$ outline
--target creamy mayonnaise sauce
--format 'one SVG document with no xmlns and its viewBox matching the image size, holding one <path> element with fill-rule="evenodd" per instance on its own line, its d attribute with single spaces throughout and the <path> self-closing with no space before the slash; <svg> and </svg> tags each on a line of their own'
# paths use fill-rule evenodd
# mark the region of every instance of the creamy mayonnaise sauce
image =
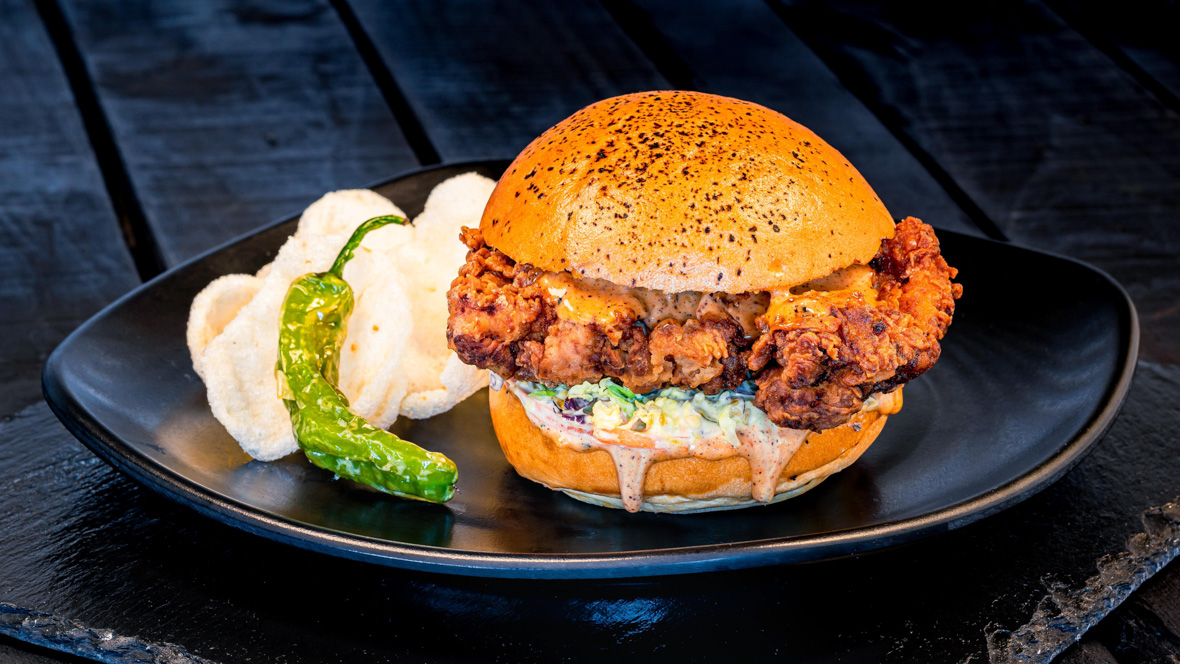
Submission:
<svg viewBox="0 0 1180 664">
<path fill-rule="evenodd" d="M 653 463 L 664 460 L 691 457 L 713 460 L 739 455 L 747 459 L 751 469 L 753 499 L 767 503 L 774 497 L 779 477 L 811 431 L 777 427 L 760 413 L 751 424 L 739 424 L 732 429 L 736 440 L 719 426 L 703 426 L 699 416 L 685 414 L 682 426 L 667 426 L 645 430 L 643 435 L 631 435 L 630 420 L 622 426 L 598 427 L 592 417 L 583 422 L 570 421 L 548 398 L 535 398 L 529 389 L 516 381 L 505 381 L 503 385 L 519 398 L 531 422 L 553 437 L 558 444 L 583 452 L 601 449 L 610 455 L 616 468 L 623 505 L 627 511 L 636 512 L 642 508 L 644 484 L 647 472 Z M 864 410 L 892 411 L 893 394 L 875 394 L 866 401 Z"/>
<path fill-rule="evenodd" d="M 713 294 L 707 295 L 702 298 L 694 317 L 699 319 L 706 313 L 726 314 L 738 321 L 743 329 L 744 335 L 748 338 L 754 338 L 760 336 L 761 332 L 757 325 L 756 320 L 766 312 L 771 298 L 768 292 L 754 292 L 740 295 Z"/>
</svg>

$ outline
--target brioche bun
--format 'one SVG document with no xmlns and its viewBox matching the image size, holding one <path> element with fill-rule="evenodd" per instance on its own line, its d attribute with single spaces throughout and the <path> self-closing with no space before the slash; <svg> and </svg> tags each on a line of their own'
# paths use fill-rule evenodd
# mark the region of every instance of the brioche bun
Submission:
<svg viewBox="0 0 1180 664">
<path fill-rule="evenodd" d="M 535 139 L 513 162 L 498 183 L 484 211 L 480 227 L 485 241 L 514 259 L 548 271 L 570 270 L 575 276 L 602 278 L 617 284 L 675 292 L 691 290 L 735 293 L 785 288 L 818 278 L 848 265 L 868 263 L 895 229 L 891 215 L 861 175 L 842 155 L 808 129 L 761 105 L 724 97 L 682 90 L 630 94 L 600 101 L 573 114 Z"/>
<path fill-rule="evenodd" d="M 623 508 L 616 467 L 609 453 L 602 450 L 583 452 L 560 444 L 549 434 L 533 424 L 516 395 L 506 388 L 489 391 L 490 410 L 494 428 L 506 458 L 520 475 L 584 502 L 607 507 Z M 753 500 L 750 463 L 735 452 L 733 456 L 712 460 L 690 457 L 657 461 L 648 469 L 643 486 L 643 510 L 655 512 L 698 512 L 741 508 L 761 503 Z M 878 410 L 861 412 L 839 427 L 810 433 L 780 475 L 772 502 L 777 502 L 803 493 L 854 462 L 878 436 L 890 414 L 896 413 L 902 406 L 901 388 L 891 393 Z M 632 437 L 643 437 L 641 433 L 627 432 Z"/>
<path fill-rule="evenodd" d="M 805 127 L 776 112 L 753 103 L 697 92 L 665 91 L 624 95 L 592 104 L 554 126 L 531 143 L 508 168 L 491 195 L 479 225 L 484 242 L 516 261 L 543 270 L 672 293 L 687 291 L 740 293 L 783 290 L 874 259 L 884 239 L 894 237 L 893 218 L 859 172 L 837 151 Z M 534 425 L 518 398 L 507 387 L 491 392 L 490 403 L 494 428 L 506 457 L 522 476 L 592 504 L 624 507 L 612 448 L 580 451 Z M 754 504 L 751 464 L 736 448 L 730 456 L 706 460 L 680 448 L 652 464 L 640 480 L 628 481 L 629 509 L 637 509 L 636 484 L 642 483 L 642 510 L 684 512 L 739 508 Z M 888 416 L 901 407 L 899 390 L 883 400 L 880 410 L 862 411 L 840 427 L 809 433 L 776 481 L 772 502 L 798 495 L 855 461 L 879 434 Z M 636 448 L 652 447 L 640 432 L 615 432 Z"/>
</svg>

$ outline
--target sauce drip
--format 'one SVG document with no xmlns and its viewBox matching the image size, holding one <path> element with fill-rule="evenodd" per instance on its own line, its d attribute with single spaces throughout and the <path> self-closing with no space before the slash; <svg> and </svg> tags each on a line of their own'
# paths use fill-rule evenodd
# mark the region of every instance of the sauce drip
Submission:
<svg viewBox="0 0 1180 664">
<path fill-rule="evenodd" d="M 643 488 L 647 471 L 656 460 L 658 450 L 651 448 L 636 448 L 623 445 L 612 444 L 599 447 L 609 453 L 615 463 L 623 506 L 626 511 L 635 513 L 641 510 L 643 502 Z"/>
<path fill-rule="evenodd" d="M 550 272 L 542 275 L 538 280 L 539 285 L 546 290 L 551 297 L 556 298 L 556 311 L 559 318 L 570 320 L 580 324 L 596 323 L 605 327 L 610 327 L 630 316 L 640 317 L 647 309 L 643 301 L 634 294 L 630 288 L 622 287 L 605 280 L 592 278 L 578 279 L 565 272 Z"/>
<path fill-rule="evenodd" d="M 545 272 L 536 280 L 552 299 L 558 317 L 584 325 L 596 324 L 605 329 L 618 328 L 638 319 L 652 329 L 663 320 L 682 322 L 709 314 L 730 316 L 740 323 L 747 338 L 756 338 L 767 329 L 790 327 L 793 322 L 810 315 L 825 315 L 832 307 L 875 302 L 875 271 L 867 265 L 852 265 L 815 280 L 786 289 L 769 292 L 755 292 L 739 294 L 713 293 L 709 294 L 693 291 L 670 293 L 645 288 L 621 286 L 603 279 L 576 277 L 567 272 Z"/>
<path fill-rule="evenodd" d="M 722 435 L 702 437 L 690 444 L 670 444 L 661 440 L 654 440 L 655 447 L 641 447 L 629 445 L 615 432 L 565 420 L 548 406 L 536 407 L 528 395 L 510 384 L 532 422 L 555 438 L 559 444 L 584 452 L 601 449 L 610 455 L 616 468 L 623 507 L 629 512 L 638 512 L 642 508 L 646 475 L 652 464 L 660 461 L 680 458 L 695 457 L 712 460 L 724 458 L 737 454 L 747 459 L 751 470 L 752 497 L 759 502 L 768 502 L 773 499 L 782 472 L 803 444 L 810 431 L 771 426 L 765 427 L 748 426 L 736 429 L 740 443 L 736 448 Z M 889 394 L 875 394 L 876 408 L 884 414 L 892 414 L 901 407 L 895 391 Z"/>
<path fill-rule="evenodd" d="M 701 292 L 691 291 L 670 294 L 649 289 L 642 289 L 636 288 L 637 294 L 643 301 L 647 309 L 642 319 L 649 328 L 653 328 L 658 322 L 667 319 L 671 319 L 683 322 L 695 316 L 703 296 Z"/>
<path fill-rule="evenodd" d="M 754 293 L 735 294 L 715 293 L 702 297 L 695 314 L 696 318 L 700 319 L 707 313 L 711 313 L 730 316 L 741 324 L 745 338 L 757 338 L 761 333 L 756 322 L 757 318 L 763 315 L 767 310 L 770 300 L 770 294 L 766 292 L 752 292 Z"/>
<path fill-rule="evenodd" d="M 779 428 L 773 433 L 763 430 L 748 428 L 739 432 L 739 438 L 743 443 L 737 452 L 746 458 L 750 464 L 752 483 L 752 497 L 759 502 L 769 502 L 774 496 L 778 481 L 784 469 L 802 445 L 810 431 L 793 429 Z"/>
</svg>

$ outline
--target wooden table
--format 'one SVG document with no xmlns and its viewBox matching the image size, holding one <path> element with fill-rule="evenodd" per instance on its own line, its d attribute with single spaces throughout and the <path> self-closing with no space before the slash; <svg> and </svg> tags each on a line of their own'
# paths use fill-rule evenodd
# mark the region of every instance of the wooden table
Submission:
<svg viewBox="0 0 1180 664">
<path fill-rule="evenodd" d="M 1180 545 L 1180 468 L 1180 56 L 1175 3 L 1019 2 L 872 5 L 858 2 L 609 0 L 465 2 L 350 0 L 227 0 L 106 3 L 100 0 L 0 0 L 0 579 L 0 662 L 76 661 L 77 656 L 110 662 L 531 661 L 734 659 L 833 661 L 985 661 L 1180 662 L 1180 566 L 1163 567 Z M 77 324 L 146 278 L 272 219 L 296 212 L 327 190 L 364 186 L 420 165 L 470 158 L 510 158 L 543 129 L 592 101 L 624 92 L 675 87 L 727 94 L 768 105 L 815 129 L 861 169 L 894 214 L 1084 259 L 1116 276 L 1136 300 L 1143 333 L 1138 371 L 1122 416 L 1092 454 L 1057 484 L 1004 513 L 930 540 L 854 560 L 631 583 L 484 581 L 399 572 L 291 549 L 211 522 L 136 485 L 83 449 L 47 410 L 37 382 L 43 359 Z M 1121 556 L 1127 576 L 1089 579 L 1107 555 Z M 1054 297 L 1031 286 L 1017 297 Z"/>
</svg>

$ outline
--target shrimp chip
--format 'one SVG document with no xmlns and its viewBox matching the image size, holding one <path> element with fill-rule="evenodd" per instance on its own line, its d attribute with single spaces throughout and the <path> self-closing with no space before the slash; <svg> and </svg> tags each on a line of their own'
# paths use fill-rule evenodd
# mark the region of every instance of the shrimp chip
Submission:
<svg viewBox="0 0 1180 664">
<path fill-rule="evenodd" d="M 206 346 L 199 363 L 203 368 L 210 408 L 217 419 L 251 457 L 266 461 L 277 459 L 298 449 L 292 431 L 289 415 L 279 395 L 275 371 L 277 356 L 280 309 L 292 281 L 302 275 L 328 269 L 346 240 L 344 236 L 312 238 L 293 237 L 283 245 L 257 293 L 217 337 Z"/>
<path fill-rule="evenodd" d="M 458 239 L 460 225 L 476 226 L 495 182 L 469 173 L 439 184 L 428 200 L 423 213 L 412 226 L 387 225 L 368 235 L 343 273 L 356 299 L 342 350 L 338 385 L 354 412 L 376 426 L 389 427 L 400 414 L 422 419 L 445 411 L 487 384 L 486 372 L 462 364 L 446 345 L 446 290 L 465 258 L 466 249 Z M 214 281 L 195 299 L 189 322 L 189 345 L 198 374 L 205 380 L 212 413 L 250 456 L 267 462 L 298 450 L 275 375 L 281 307 L 291 283 L 302 275 L 328 269 L 354 229 L 370 217 L 403 214 L 391 201 L 369 190 L 345 190 L 326 195 L 303 212 L 296 233 L 282 247 L 273 262 L 252 275 L 231 275 Z"/>
<path fill-rule="evenodd" d="M 363 269 L 366 260 L 381 260 L 381 255 L 359 253 L 345 268 L 345 279 L 354 290 L 355 306 L 348 323 L 347 333 L 341 355 L 339 388 L 349 400 L 351 409 L 375 426 L 383 428 L 390 426 L 399 415 L 401 401 L 405 391 L 405 381 L 400 371 L 406 357 L 411 328 L 406 322 L 412 316 L 411 303 L 404 292 L 399 273 L 387 268 L 373 279 L 362 281 L 348 269 L 354 264 Z"/>
<path fill-rule="evenodd" d="M 489 384 L 487 372 L 465 364 L 451 351 L 439 378 L 440 388 L 422 390 L 407 394 L 401 404 L 401 413 L 412 419 L 423 419 L 446 411 Z"/>
<path fill-rule="evenodd" d="M 197 375 L 204 379 L 202 356 L 206 346 L 231 322 L 241 309 L 249 303 L 261 287 L 262 280 L 253 276 L 241 274 L 233 274 L 218 278 L 205 287 L 195 298 L 191 307 L 186 334 L 186 339 Z"/>
<path fill-rule="evenodd" d="M 407 382 L 407 394 L 402 405 L 403 415 L 417 419 L 433 416 L 446 411 L 487 384 L 486 372 L 463 365 L 447 346 L 446 335 L 447 317 L 446 292 L 465 260 L 466 248 L 458 239 L 461 226 L 477 226 L 495 182 L 472 172 L 451 178 L 438 185 L 429 196 L 422 213 L 413 222 L 414 240 L 397 248 L 397 264 L 407 283 L 407 292 L 412 300 L 414 315 L 409 357 L 404 370 Z"/>
</svg>

